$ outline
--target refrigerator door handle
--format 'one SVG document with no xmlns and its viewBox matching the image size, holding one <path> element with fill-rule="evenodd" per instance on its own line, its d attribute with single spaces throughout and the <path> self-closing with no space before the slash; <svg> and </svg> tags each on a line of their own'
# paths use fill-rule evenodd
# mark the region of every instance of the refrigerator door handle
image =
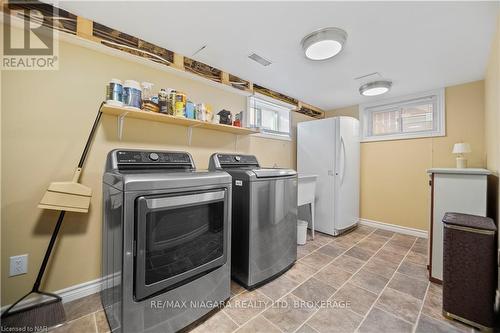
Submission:
<svg viewBox="0 0 500 333">
<path fill-rule="evenodd" d="M 344 180 L 345 172 L 346 154 L 345 148 L 345 144 L 342 135 L 340 139 L 342 154 L 342 169 L 340 181 L 340 185 L 342 185 Z"/>
</svg>

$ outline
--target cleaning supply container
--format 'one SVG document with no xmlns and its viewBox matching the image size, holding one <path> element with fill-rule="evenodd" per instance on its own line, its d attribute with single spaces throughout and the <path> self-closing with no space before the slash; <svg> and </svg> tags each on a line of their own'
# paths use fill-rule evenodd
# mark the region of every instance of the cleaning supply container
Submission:
<svg viewBox="0 0 500 333">
<path fill-rule="evenodd" d="M 297 223 L 297 244 L 300 245 L 306 245 L 307 233 L 308 222 L 303 220 L 298 220 Z"/>
<path fill-rule="evenodd" d="M 123 106 L 123 84 L 121 80 L 117 79 L 111 79 L 108 83 L 106 87 L 106 104 L 117 106 Z"/>
<path fill-rule="evenodd" d="M 186 103 L 185 110 L 185 114 L 186 118 L 192 119 L 196 119 L 195 114 L 195 104 L 190 101 L 187 101 Z"/>
<path fill-rule="evenodd" d="M 186 98 L 186 94 L 178 91 L 175 94 L 175 104 L 174 108 L 175 112 L 174 111 L 174 116 L 181 117 L 185 117 Z"/>
<path fill-rule="evenodd" d="M 139 82 L 132 80 L 125 80 L 123 87 L 123 92 L 124 106 L 128 107 L 140 109 L 142 102 L 142 90 Z"/>
</svg>

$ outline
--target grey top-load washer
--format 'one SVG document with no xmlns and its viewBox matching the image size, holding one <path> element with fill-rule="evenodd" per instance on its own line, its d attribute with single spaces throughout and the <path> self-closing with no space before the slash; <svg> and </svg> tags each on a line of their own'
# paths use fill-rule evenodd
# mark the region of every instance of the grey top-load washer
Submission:
<svg viewBox="0 0 500 333">
<path fill-rule="evenodd" d="M 261 168 L 255 156 L 247 155 L 222 154 L 218 153 L 212 155 L 209 162 L 209 170 L 224 170 L 232 176 L 233 191 L 232 202 L 232 258 L 231 265 L 232 277 L 247 288 L 252 289 L 277 277 L 293 265 L 296 260 L 297 254 L 297 176 L 295 169 Z"/>
<path fill-rule="evenodd" d="M 112 332 L 176 332 L 200 318 L 230 297 L 230 286 L 231 177 L 223 171 L 197 171 L 189 153 L 180 152 L 121 149 L 112 151 L 108 154 L 103 181 L 103 254 L 102 263 L 103 285 L 100 295 Z"/>
</svg>

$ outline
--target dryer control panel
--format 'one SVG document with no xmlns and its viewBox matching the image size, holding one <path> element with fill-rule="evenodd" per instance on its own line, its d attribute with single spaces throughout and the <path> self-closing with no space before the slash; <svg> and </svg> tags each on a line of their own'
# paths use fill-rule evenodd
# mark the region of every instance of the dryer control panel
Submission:
<svg viewBox="0 0 500 333">
<path fill-rule="evenodd" d="M 134 150 L 116 150 L 112 152 L 117 169 L 136 169 L 141 168 L 148 169 L 152 168 L 185 169 L 196 169 L 192 158 L 190 154 L 186 152 L 156 151 Z"/>
</svg>

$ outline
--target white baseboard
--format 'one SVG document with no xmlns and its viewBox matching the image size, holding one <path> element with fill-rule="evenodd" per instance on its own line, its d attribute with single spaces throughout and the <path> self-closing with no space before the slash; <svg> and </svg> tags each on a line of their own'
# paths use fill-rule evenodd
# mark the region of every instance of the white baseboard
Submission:
<svg viewBox="0 0 500 333">
<path fill-rule="evenodd" d="M 63 303 L 69 302 L 78 299 L 88 296 L 95 293 L 100 292 L 102 283 L 106 278 L 101 278 L 89 281 L 79 284 L 75 285 L 53 292 L 61 297 Z M 29 306 L 34 304 L 38 304 L 54 299 L 48 296 L 42 295 L 38 297 L 32 297 L 19 303 L 14 309 L 21 309 Z M 11 304 L 0 307 L 2 312 L 6 310 Z"/>
<path fill-rule="evenodd" d="M 372 220 L 359 218 L 360 225 L 364 225 L 381 229 L 408 235 L 424 238 L 428 238 L 428 232 L 424 230 L 407 227 L 391 224 L 386 223 Z"/>
</svg>

